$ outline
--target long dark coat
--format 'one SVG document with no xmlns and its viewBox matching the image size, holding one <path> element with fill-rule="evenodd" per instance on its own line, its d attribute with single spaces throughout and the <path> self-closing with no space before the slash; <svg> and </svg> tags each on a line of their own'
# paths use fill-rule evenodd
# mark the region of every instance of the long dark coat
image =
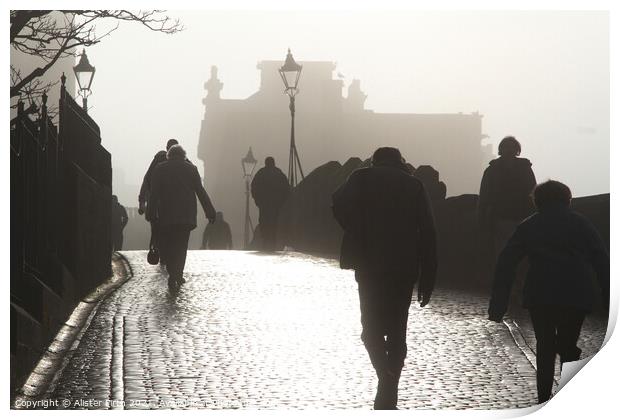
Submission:
<svg viewBox="0 0 620 420">
<path fill-rule="evenodd" d="M 422 182 L 399 168 L 388 166 L 376 166 L 355 170 L 346 182 L 333 195 L 333 209 L 335 217 L 345 231 L 345 237 L 349 244 L 344 244 L 343 255 L 347 258 L 352 258 L 352 267 L 357 271 L 374 274 L 394 274 L 407 276 L 414 283 L 420 278 L 420 286 L 431 291 L 434 285 L 437 264 L 436 249 L 436 234 L 433 216 L 428 197 Z M 346 250 L 348 245 L 354 250 Z"/>
<path fill-rule="evenodd" d="M 154 169 L 158 164 L 166 161 L 166 151 L 162 150 L 157 152 L 153 158 L 149 167 L 144 175 L 140 190 L 138 199 L 140 203 L 144 203 L 148 202 L 150 193 L 151 185 L 151 181 L 152 173 Z"/>
<path fill-rule="evenodd" d="M 513 157 L 501 157 L 490 161 L 489 166 L 484 172 L 481 182 L 479 198 L 478 213 L 479 221 L 481 226 L 488 226 L 498 220 L 507 220 L 520 221 L 532 214 L 535 211 L 530 195 L 536 184 L 536 178 L 531 168 L 532 164 L 528 159 Z"/>
<path fill-rule="evenodd" d="M 197 168 L 188 161 L 181 159 L 172 159 L 159 164 L 153 169 L 151 181 L 150 202 L 148 209 L 150 220 L 157 220 L 159 226 L 181 225 L 195 229 L 197 222 L 197 212 L 196 195 L 200 201 L 207 218 L 215 219 L 216 213 L 209 197 L 202 184 Z"/>
<path fill-rule="evenodd" d="M 290 192 L 290 188 L 287 178 L 279 168 L 266 166 L 258 170 L 251 183 L 251 194 L 257 206 L 261 211 L 276 212 L 280 209 L 286 200 Z"/>
</svg>

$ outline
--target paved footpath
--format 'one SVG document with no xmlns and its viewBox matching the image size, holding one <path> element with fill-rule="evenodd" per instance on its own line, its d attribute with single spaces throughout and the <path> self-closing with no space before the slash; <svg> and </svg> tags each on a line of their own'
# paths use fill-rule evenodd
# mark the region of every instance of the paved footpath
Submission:
<svg viewBox="0 0 620 420">
<path fill-rule="evenodd" d="M 371 408 L 376 384 L 374 373 L 359 337 L 361 331 L 356 285 L 351 272 L 340 270 L 334 261 L 295 253 L 269 254 L 235 251 L 189 251 L 185 274 L 187 281 L 176 295 L 168 292 L 165 273 L 159 267 L 146 264 L 146 252 L 125 252 L 134 276 L 103 302 L 55 387 L 52 397 L 73 402 L 72 408 L 114 408 L 137 409 L 162 408 Z M 437 290 L 429 306 L 421 308 L 413 304 L 410 311 L 408 335 L 409 351 L 401 381 L 399 409 L 430 408 L 484 409 L 528 407 L 536 403 L 535 370 L 515 344 L 506 326 L 486 320 L 487 297 Z"/>
</svg>

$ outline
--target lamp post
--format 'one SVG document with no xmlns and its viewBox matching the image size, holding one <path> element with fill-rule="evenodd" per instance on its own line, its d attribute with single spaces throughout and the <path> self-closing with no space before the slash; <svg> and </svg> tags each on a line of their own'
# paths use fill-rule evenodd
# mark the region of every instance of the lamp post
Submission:
<svg viewBox="0 0 620 420">
<path fill-rule="evenodd" d="M 297 151 L 295 141 L 295 97 L 298 92 L 298 82 L 301 74 L 302 66 L 295 62 L 291 53 L 289 49 L 283 66 L 278 69 L 285 86 L 285 92 L 290 98 L 289 108 L 291 113 L 291 126 L 290 147 L 289 158 L 288 179 L 290 187 L 295 187 L 298 181 L 297 172 L 299 172 L 303 181 L 304 176 L 299 157 Z"/>
<path fill-rule="evenodd" d="M 249 212 L 250 192 L 250 181 L 252 177 L 257 162 L 253 155 L 251 147 L 250 147 L 245 157 L 241 160 L 245 182 L 246 192 L 245 190 L 246 197 L 244 229 L 244 249 L 247 249 L 250 241 L 250 232 L 253 231 L 253 227 Z"/>
<path fill-rule="evenodd" d="M 83 109 L 87 112 L 87 98 L 91 92 L 91 86 L 94 76 L 95 72 L 95 68 L 89 63 L 88 58 L 84 49 L 81 55 L 80 54 L 80 59 L 77 65 L 72 68 L 74 72 L 78 83 L 79 89 L 79 94 L 83 99 Z"/>
</svg>

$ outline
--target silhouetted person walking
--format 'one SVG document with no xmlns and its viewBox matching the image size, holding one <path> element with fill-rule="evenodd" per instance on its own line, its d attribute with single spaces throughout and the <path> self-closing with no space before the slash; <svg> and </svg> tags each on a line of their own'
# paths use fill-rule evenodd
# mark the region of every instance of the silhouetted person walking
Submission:
<svg viewBox="0 0 620 420">
<path fill-rule="evenodd" d="M 201 249 L 226 250 L 232 249 L 232 238 L 230 226 L 225 220 L 222 212 L 217 212 L 215 222 L 207 225 L 204 230 Z"/>
<path fill-rule="evenodd" d="M 521 145 L 514 137 L 508 136 L 501 141 L 498 147 L 499 158 L 490 161 L 489 166 L 484 172 L 481 182 L 478 209 L 479 224 L 482 231 L 492 243 L 495 259 L 514 230 L 518 223 L 533 213 L 534 209 L 530 197 L 531 192 L 536 185 L 536 178 L 531 168 L 532 164 L 528 159 L 518 157 L 521 152 Z"/>
<path fill-rule="evenodd" d="M 254 177 L 251 184 L 251 190 L 252 196 L 259 210 L 259 228 L 261 236 L 262 249 L 272 251 L 276 249 L 276 234 L 278 218 L 280 210 L 288 197 L 290 190 L 289 184 L 287 178 L 281 170 L 275 166 L 275 162 L 272 156 L 265 159 L 265 166 L 258 171 Z"/>
<path fill-rule="evenodd" d="M 157 225 L 151 220 L 147 211 L 147 207 L 150 201 L 151 181 L 153 170 L 159 164 L 166 161 L 167 157 L 167 152 L 173 145 L 177 145 L 178 141 L 175 139 L 169 139 L 166 145 L 166 150 L 161 150 L 156 153 L 144 176 L 138 197 L 139 203 L 138 213 L 141 215 L 146 213 L 145 218 L 151 224 L 151 237 L 149 246 L 151 248 L 159 250 L 157 239 Z M 165 264 L 165 260 L 161 260 L 161 254 L 160 256 L 160 261 Z"/>
<path fill-rule="evenodd" d="M 585 315 L 592 310 L 595 299 L 595 289 L 589 274 L 590 267 L 594 268 L 601 289 L 603 306 L 609 310 L 609 255 L 604 244 L 595 228 L 586 218 L 570 210 L 571 192 L 567 186 L 557 181 L 548 181 L 537 186 L 532 194 L 537 212 L 519 224 L 498 257 L 494 284 L 489 309 L 489 319 L 500 323 L 508 307 L 510 292 L 518 263 L 525 257 L 529 258 L 530 265 L 523 292 L 523 306 L 529 310 L 536 337 L 537 383 L 539 404 L 545 402 L 551 398 L 556 353 L 560 355 L 561 363 L 578 360 L 582 351 L 576 345 Z"/>
<path fill-rule="evenodd" d="M 120 204 L 116 195 L 112 195 L 111 219 L 112 247 L 114 251 L 122 250 L 123 244 L 123 231 L 128 222 L 128 216 L 125 207 Z"/>
<path fill-rule="evenodd" d="M 376 150 L 372 158 L 372 167 L 355 170 L 346 182 L 333 194 L 333 210 L 336 218 L 345 231 L 341 253 L 341 268 L 354 268 L 359 292 L 362 329 L 362 339 L 378 378 L 378 385 L 374 405 L 374 409 L 396 409 L 398 384 L 407 351 L 406 337 L 407 319 L 414 286 L 418 281 L 418 299 L 423 308 L 429 301 L 434 287 L 437 264 L 436 259 L 436 238 L 434 222 L 429 200 L 423 184 L 409 173 L 398 149 L 384 147 Z"/>
<path fill-rule="evenodd" d="M 196 227 L 197 208 L 196 201 L 197 195 L 206 217 L 211 223 L 215 221 L 216 212 L 202 184 L 197 168 L 186 160 L 186 153 L 180 145 L 174 145 L 167 151 L 167 161 L 159 164 L 153 169 L 151 182 L 150 203 L 147 209 L 151 220 L 156 222 L 158 229 L 158 239 L 161 256 L 165 259 L 169 277 L 168 284 L 172 289 L 184 282 L 183 274 L 190 232 Z"/>
</svg>

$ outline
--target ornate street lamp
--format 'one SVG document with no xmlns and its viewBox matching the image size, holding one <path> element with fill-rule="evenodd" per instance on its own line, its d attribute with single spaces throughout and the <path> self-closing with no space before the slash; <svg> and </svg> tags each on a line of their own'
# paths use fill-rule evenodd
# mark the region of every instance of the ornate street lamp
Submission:
<svg viewBox="0 0 620 420">
<path fill-rule="evenodd" d="M 73 68 L 78 84 L 79 88 L 79 94 L 83 99 L 83 109 L 87 112 L 87 98 L 91 92 L 91 87 L 95 72 L 95 68 L 89 63 L 88 58 L 84 49 L 80 57 L 79 63 L 75 66 Z"/>
<path fill-rule="evenodd" d="M 246 196 L 245 217 L 244 230 L 244 249 L 247 249 L 250 239 L 250 232 L 253 231 L 253 225 L 251 220 L 249 211 L 250 193 L 250 181 L 257 163 L 257 162 L 253 155 L 251 147 L 250 147 L 245 157 L 241 160 L 245 182 L 246 190 L 245 192 Z"/>
<path fill-rule="evenodd" d="M 291 53 L 289 49 L 283 66 L 278 70 L 285 86 L 285 93 L 289 96 L 290 100 L 289 108 L 291 113 L 291 127 L 290 148 L 289 159 L 288 178 L 290 187 L 295 187 L 298 181 L 297 172 L 299 171 L 302 180 L 304 177 L 303 172 L 297 151 L 295 141 L 295 130 L 294 126 L 295 112 L 295 97 L 298 92 L 298 84 L 302 68 L 302 65 L 295 62 Z"/>
</svg>

